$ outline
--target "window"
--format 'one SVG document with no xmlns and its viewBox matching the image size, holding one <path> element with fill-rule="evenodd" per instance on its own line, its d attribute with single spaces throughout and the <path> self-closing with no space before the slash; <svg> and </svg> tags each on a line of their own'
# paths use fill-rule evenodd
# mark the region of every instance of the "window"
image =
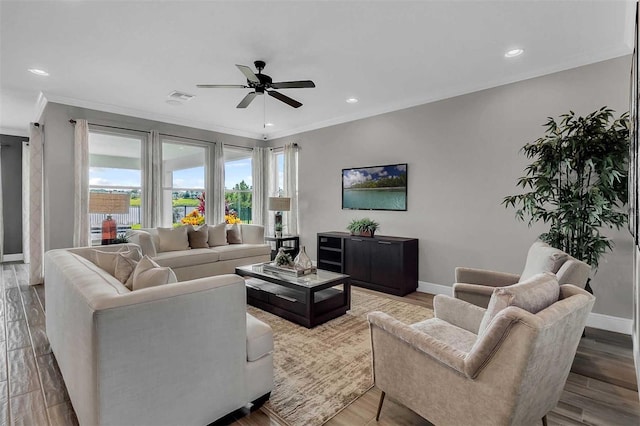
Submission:
<svg viewBox="0 0 640 426">
<path fill-rule="evenodd" d="M 143 187 L 141 162 L 144 137 L 132 134 L 107 132 L 90 128 L 89 135 L 89 169 L 90 199 L 89 208 L 92 245 L 99 245 L 104 238 L 101 234 L 103 221 L 110 215 L 115 221 L 117 232 L 121 233 L 132 228 L 140 228 L 143 216 L 141 203 Z"/>
<path fill-rule="evenodd" d="M 232 222 L 239 219 L 243 223 L 252 223 L 252 199 L 253 195 L 252 178 L 252 151 L 247 149 L 230 148 L 225 147 L 224 151 L 225 161 L 225 214 L 227 217 L 227 222 Z"/>
<path fill-rule="evenodd" d="M 281 150 L 274 153 L 274 163 L 276 168 L 275 171 L 275 177 L 274 175 L 275 182 L 274 189 L 275 187 L 275 192 L 274 196 L 278 196 L 280 197 L 284 196 L 284 154 Z"/>
<path fill-rule="evenodd" d="M 175 227 L 184 224 L 199 225 L 205 223 L 205 188 L 207 147 L 203 145 L 188 143 L 178 140 L 163 139 L 162 146 L 162 185 L 163 189 L 162 206 L 162 220 L 167 226 L 170 222 Z"/>
</svg>

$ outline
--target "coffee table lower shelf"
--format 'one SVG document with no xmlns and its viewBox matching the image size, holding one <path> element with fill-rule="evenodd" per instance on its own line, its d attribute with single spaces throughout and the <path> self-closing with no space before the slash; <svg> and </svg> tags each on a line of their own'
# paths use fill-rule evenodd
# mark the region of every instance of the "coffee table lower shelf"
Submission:
<svg viewBox="0 0 640 426">
<path fill-rule="evenodd" d="M 259 278 L 239 270 L 235 272 L 246 277 L 247 304 L 256 307 L 308 328 L 312 328 L 330 320 L 345 314 L 350 308 L 350 283 L 348 277 L 338 282 L 328 283 L 329 287 L 322 286 L 314 287 L 295 286 L 285 280 L 263 275 Z"/>
</svg>

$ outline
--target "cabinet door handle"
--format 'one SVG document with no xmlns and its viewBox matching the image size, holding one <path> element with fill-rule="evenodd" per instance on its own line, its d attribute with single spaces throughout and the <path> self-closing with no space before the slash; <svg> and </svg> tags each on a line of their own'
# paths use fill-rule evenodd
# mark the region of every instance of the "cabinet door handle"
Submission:
<svg viewBox="0 0 640 426">
<path fill-rule="evenodd" d="M 389 245 L 393 244 L 391 242 L 383 241 L 378 241 L 378 244 L 384 244 Z"/>
<path fill-rule="evenodd" d="M 364 240 L 360 239 L 352 238 L 351 240 L 353 241 L 357 241 L 360 242 Z"/>
</svg>

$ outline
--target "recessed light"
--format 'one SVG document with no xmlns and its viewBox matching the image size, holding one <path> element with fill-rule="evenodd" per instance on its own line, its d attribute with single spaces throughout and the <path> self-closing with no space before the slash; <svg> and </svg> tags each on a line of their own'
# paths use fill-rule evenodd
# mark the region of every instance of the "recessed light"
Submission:
<svg viewBox="0 0 640 426">
<path fill-rule="evenodd" d="M 49 76 L 49 74 L 47 71 L 39 69 L 33 68 L 27 70 L 33 74 L 40 76 Z"/>
<path fill-rule="evenodd" d="M 266 123 L 265 124 L 266 127 L 270 127 L 274 126 L 274 124 L 270 122 Z"/>
<path fill-rule="evenodd" d="M 350 98 L 346 99 L 346 102 L 349 103 L 353 104 L 358 102 L 358 99 L 356 98 Z"/>
<path fill-rule="evenodd" d="M 511 58 L 516 57 L 520 55 L 524 52 L 524 50 L 520 48 L 515 48 L 517 49 L 512 49 L 506 52 L 504 55 L 507 58 Z"/>
<path fill-rule="evenodd" d="M 182 102 L 179 101 L 174 99 L 169 99 L 165 101 L 168 104 L 174 106 L 182 105 Z"/>
</svg>

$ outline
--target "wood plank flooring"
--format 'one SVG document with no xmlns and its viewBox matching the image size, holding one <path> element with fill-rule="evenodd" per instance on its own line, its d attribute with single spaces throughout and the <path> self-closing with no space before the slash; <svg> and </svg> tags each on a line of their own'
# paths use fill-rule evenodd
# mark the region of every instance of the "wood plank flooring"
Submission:
<svg viewBox="0 0 640 426">
<path fill-rule="evenodd" d="M 0 270 L 0 425 L 78 425 L 61 375 L 49 346 L 45 330 L 45 303 L 43 286 L 27 286 L 28 270 L 23 264 L 4 264 Z M 640 408 L 633 364 L 631 340 L 629 336 L 587 328 L 586 337 L 582 339 L 568 380 L 558 406 L 548 415 L 549 425 L 640 425 Z M 388 397 L 385 401 L 380 421 L 374 421 L 380 392 L 374 387 L 326 423 L 331 426 L 407 425 L 431 425 L 428 421 Z M 263 408 L 250 413 L 246 411 L 235 413 L 215 424 L 231 424 L 239 426 L 285 426 L 284 422 Z M 433 295 L 414 293 L 404 297 L 385 296 L 432 308 Z"/>
</svg>

